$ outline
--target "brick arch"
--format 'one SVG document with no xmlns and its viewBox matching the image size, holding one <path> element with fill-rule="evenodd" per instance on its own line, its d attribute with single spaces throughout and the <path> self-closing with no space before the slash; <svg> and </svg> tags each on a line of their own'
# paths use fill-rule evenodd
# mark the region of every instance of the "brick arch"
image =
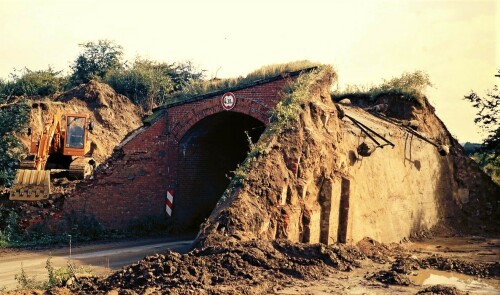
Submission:
<svg viewBox="0 0 500 295">
<path fill-rule="evenodd" d="M 235 107 L 229 111 L 223 109 L 219 102 L 219 98 L 213 98 L 205 101 L 201 104 L 192 108 L 187 117 L 183 122 L 179 122 L 170 129 L 170 133 L 179 143 L 186 133 L 197 123 L 205 118 L 218 113 L 227 112 L 235 112 L 247 115 L 262 122 L 265 126 L 269 123 L 270 110 L 267 106 L 250 99 L 239 99 Z"/>
</svg>

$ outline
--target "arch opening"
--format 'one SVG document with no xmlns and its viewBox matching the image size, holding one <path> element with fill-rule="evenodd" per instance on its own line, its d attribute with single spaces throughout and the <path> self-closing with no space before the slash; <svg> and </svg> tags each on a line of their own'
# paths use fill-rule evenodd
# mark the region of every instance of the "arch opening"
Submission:
<svg viewBox="0 0 500 295">
<path fill-rule="evenodd" d="M 246 114 L 235 112 L 223 112 L 211 115 L 199 121 L 188 130 L 179 143 L 179 159 L 177 192 L 175 202 L 174 217 L 177 231 L 197 231 L 200 225 L 210 214 L 230 182 L 229 178 L 239 163 L 244 160 L 249 150 L 248 136 L 255 143 L 266 128 L 264 123 Z"/>
</svg>

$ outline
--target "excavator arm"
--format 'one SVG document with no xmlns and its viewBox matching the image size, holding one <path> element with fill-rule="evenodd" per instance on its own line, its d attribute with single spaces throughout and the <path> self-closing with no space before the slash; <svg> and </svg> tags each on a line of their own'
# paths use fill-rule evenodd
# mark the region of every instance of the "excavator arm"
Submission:
<svg viewBox="0 0 500 295">
<path fill-rule="evenodd" d="M 50 171 L 44 170 L 49 156 L 53 152 L 61 148 L 61 114 L 58 110 L 57 113 L 45 122 L 44 130 L 37 141 L 31 142 L 30 151 L 31 155 L 21 162 L 20 168 L 27 168 L 17 170 L 13 186 L 10 192 L 9 200 L 35 201 L 47 199 L 50 194 Z"/>
</svg>

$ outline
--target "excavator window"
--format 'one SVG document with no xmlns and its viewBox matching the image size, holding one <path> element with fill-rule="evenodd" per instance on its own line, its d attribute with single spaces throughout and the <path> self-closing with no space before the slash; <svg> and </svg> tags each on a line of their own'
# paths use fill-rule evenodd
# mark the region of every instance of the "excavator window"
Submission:
<svg viewBox="0 0 500 295">
<path fill-rule="evenodd" d="M 67 121 L 66 146 L 72 148 L 84 148 L 84 134 L 85 122 L 85 118 L 79 117 L 68 116 Z"/>
</svg>

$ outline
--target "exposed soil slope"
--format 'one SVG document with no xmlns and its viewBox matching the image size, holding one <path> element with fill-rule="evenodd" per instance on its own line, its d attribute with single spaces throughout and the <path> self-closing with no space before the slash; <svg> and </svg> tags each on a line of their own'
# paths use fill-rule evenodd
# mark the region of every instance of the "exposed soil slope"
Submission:
<svg viewBox="0 0 500 295">
<path fill-rule="evenodd" d="M 499 207 L 497 200 L 500 190 L 470 159 L 463 154 L 463 150 L 435 114 L 425 97 L 413 100 L 406 100 L 400 97 L 382 96 L 376 101 L 348 104 L 340 112 L 328 93 L 332 78 L 331 72 L 321 71 L 306 91 L 307 101 L 301 105 L 302 111 L 294 127 L 263 137 L 260 142 L 262 149 L 256 157 L 247 160 L 248 168 L 244 185 L 230 188 L 226 199 L 221 201 L 204 226 L 199 241 L 201 245 L 215 246 L 222 240 L 284 239 L 309 243 L 321 242 L 327 244 L 338 241 L 357 242 L 367 235 L 383 242 L 397 242 L 408 237 L 420 235 L 437 227 L 452 226 L 461 231 L 498 233 Z M 342 113 L 349 115 L 376 132 L 394 145 L 375 149 L 369 156 L 359 148 L 366 144 L 373 147 L 375 143 L 357 124 Z M 404 126 L 409 119 L 418 122 L 418 134 Z M 437 146 L 445 145 L 451 149 L 447 156 L 441 156 Z M 373 105 L 388 104 L 376 110 Z M 375 138 L 381 143 L 385 143 L 380 137 Z"/>
<path fill-rule="evenodd" d="M 89 135 L 92 156 L 96 161 L 98 166 L 112 155 L 114 149 L 125 137 L 129 133 L 142 125 L 141 118 L 142 111 L 126 97 L 117 93 L 107 84 L 92 81 L 86 84 L 82 84 L 66 92 L 39 100 L 32 100 L 29 125 L 32 129 L 33 136 L 37 136 L 42 132 L 45 120 L 60 110 L 61 114 L 70 113 L 85 113 L 90 115 L 90 119 L 94 122 L 94 130 Z M 63 201 L 61 197 L 74 189 L 77 181 L 69 181 L 64 178 L 52 178 L 52 193 L 49 200 L 37 202 L 6 202 L 5 206 L 14 207 L 19 214 L 21 229 L 35 223 L 60 218 L 62 214 Z M 31 139 L 26 135 L 22 135 L 21 140 L 27 152 Z M 6 200 L 8 197 L 8 190 L 4 190 L 1 194 Z"/>
<path fill-rule="evenodd" d="M 115 146 L 119 144 L 129 132 L 136 129 L 141 126 L 141 112 L 139 107 L 134 104 L 126 97 L 115 92 L 108 84 L 92 81 L 86 84 L 82 84 L 68 91 L 40 101 L 33 101 L 32 106 L 30 124 L 34 134 L 39 134 L 42 130 L 45 118 L 49 115 L 53 115 L 58 109 L 63 113 L 86 113 L 90 115 L 90 119 L 94 122 L 94 131 L 89 135 L 89 139 L 92 143 L 92 155 L 98 163 L 101 163 L 111 155 Z M 24 146 L 28 147 L 29 137 L 24 137 L 23 142 Z"/>
</svg>

